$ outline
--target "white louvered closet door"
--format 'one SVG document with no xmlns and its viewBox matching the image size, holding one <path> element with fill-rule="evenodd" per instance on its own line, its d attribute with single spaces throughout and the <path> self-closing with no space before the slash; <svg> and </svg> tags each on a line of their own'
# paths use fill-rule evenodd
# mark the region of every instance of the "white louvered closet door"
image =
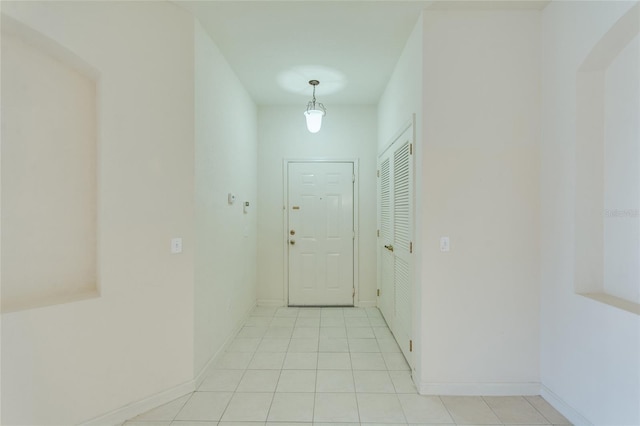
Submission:
<svg viewBox="0 0 640 426">
<path fill-rule="evenodd" d="M 412 286 L 411 269 L 412 235 L 412 201 L 413 195 L 412 190 L 411 141 L 403 139 L 402 143 L 393 153 L 394 211 L 394 274 L 395 308 L 394 334 L 408 362 L 412 365 L 412 360 L 410 355 L 412 335 Z"/>
<path fill-rule="evenodd" d="M 378 260 L 380 281 L 379 302 L 379 307 L 391 330 L 392 327 L 392 319 L 395 315 L 394 280 L 394 257 L 392 252 L 379 245 L 382 244 L 387 245 L 393 243 L 393 215 L 392 190 L 391 159 L 387 157 L 381 161 L 379 168 L 379 235 Z"/>
<path fill-rule="evenodd" d="M 408 363 L 413 367 L 412 350 L 412 311 L 413 279 L 412 275 L 413 265 L 413 189 L 413 128 L 409 127 L 379 158 L 379 225 L 380 235 L 378 241 L 380 289 L 379 306 Z"/>
</svg>

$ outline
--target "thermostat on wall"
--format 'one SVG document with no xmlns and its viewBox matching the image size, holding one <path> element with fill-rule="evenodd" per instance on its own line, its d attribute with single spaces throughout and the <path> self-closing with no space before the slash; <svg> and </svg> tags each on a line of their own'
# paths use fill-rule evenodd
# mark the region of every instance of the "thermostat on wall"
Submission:
<svg viewBox="0 0 640 426">
<path fill-rule="evenodd" d="M 228 193 L 228 203 L 229 205 L 234 204 L 236 197 L 233 193 Z"/>
</svg>

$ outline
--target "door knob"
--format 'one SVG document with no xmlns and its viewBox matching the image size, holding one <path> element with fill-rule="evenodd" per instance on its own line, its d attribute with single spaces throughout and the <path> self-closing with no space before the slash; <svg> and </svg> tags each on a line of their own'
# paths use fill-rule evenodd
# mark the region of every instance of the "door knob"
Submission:
<svg viewBox="0 0 640 426">
<path fill-rule="evenodd" d="M 295 235 L 295 230 L 291 229 L 293 230 L 290 230 L 290 235 Z"/>
<path fill-rule="evenodd" d="M 289 241 L 290 245 L 295 245 L 295 240 L 291 240 Z"/>
<path fill-rule="evenodd" d="M 386 245 L 383 247 L 392 252 L 394 251 L 394 250 L 393 246 L 390 244 L 388 245 Z"/>
</svg>

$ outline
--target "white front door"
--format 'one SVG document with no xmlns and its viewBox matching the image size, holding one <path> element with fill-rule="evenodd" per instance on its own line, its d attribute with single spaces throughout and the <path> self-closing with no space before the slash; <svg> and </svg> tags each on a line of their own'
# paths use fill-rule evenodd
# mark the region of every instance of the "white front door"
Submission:
<svg viewBox="0 0 640 426">
<path fill-rule="evenodd" d="M 287 231 L 288 243 L 288 284 L 289 294 L 288 301 L 290 306 L 354 306 L 354 166 L 353 162 L 288 162 L 288 227 Z"/>
</svg>

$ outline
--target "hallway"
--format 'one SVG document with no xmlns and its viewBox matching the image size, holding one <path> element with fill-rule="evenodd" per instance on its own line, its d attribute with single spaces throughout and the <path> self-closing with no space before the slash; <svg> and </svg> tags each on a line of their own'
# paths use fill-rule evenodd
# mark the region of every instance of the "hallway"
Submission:
<svg viewBox="0 0 640 426">
<path fill-rule="evenodd" d="M 569 422 L 540 397 L 444 397 L 418 395 L 405 360 L 377 308 L 278 308 L 256 307 L 216 365 L 212 366 L 198 391 L 150 411 L 127 422 L 123 426 L 198 426 L 258 424 L 317 424 L 326 423 L 373 424 L 483 424 L 498 425 L 521 424 L 569 424 Z"/>
</svg>

